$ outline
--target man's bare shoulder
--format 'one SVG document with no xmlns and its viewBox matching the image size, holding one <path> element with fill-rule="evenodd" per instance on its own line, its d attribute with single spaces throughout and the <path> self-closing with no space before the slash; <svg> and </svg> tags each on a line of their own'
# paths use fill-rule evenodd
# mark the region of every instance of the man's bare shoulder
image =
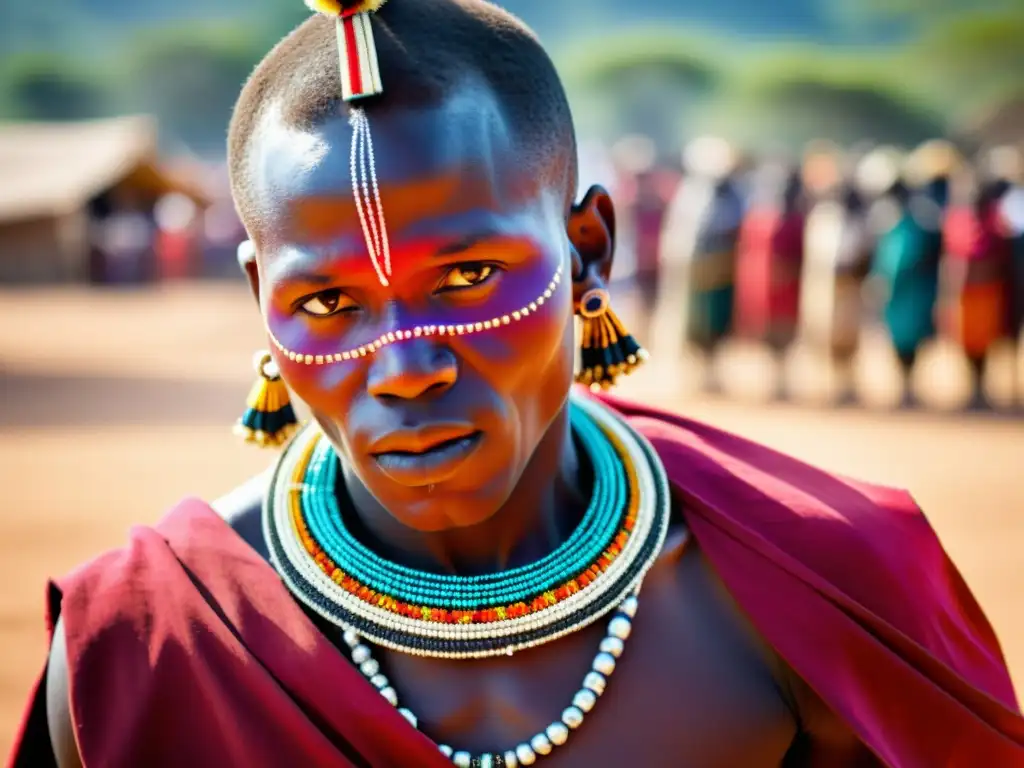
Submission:
<svg viewBox="0 0 1024 768">
<path fill-rule="evenodd" d="M 719 684 L 743 691 L 743 706 L 750 706 L 767 680 L 773 687 L 773 693 L 784 706 L 796 729 L 790 756 L 794 764 L 805 764 L 811 754 L 829 755 L 827 764 L 837 767 L 877 765 L 852 730 L 767 642 L 729 591 L 722 578 L 696 542 L 692 540 L 677 565 L 676 573 L 682 584 L 686 621 L 713 637 L 715 652 L 712 657 L 722 661 L 716 671 Z"/>
<path fill-rule="evenodd" d="M 253 548 L 265 558 L 269 557 L 262 532 L 261 517 L 263 503 L 272 475 L 272 467 L 253 477 L 213 502 L 211 506 L 232 528 L 240 536 Z"/>
<path fill-rule="evenodd" d="M 689 538 L 673 569 L 680 596 L 677 609 L 685 622 L 692 623 L 696 618 L 707 631 L 711 632 L 736 654 L 745 657 L 749 668 L 760 668 L 775 682 L 788 705 L 792 703 L 789 687 L 790 669 L 764 639 L 732 595 L 696 540 Z"/>
</svg>

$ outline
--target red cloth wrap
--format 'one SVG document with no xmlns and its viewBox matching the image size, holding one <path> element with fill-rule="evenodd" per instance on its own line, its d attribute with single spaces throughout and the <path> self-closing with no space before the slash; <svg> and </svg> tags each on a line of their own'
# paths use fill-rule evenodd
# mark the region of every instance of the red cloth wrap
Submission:
<svg viewBox="0 0 1024 768">
<path fill-rule="evenodd" d="M 665 464 L 674 492 L 702 549 L 761 634 L 885 764 L 897 768 L 1014 768 L 1024 765 L 1024 724 L 995 634 L 920 510 L 907 493 L 842 478 L 706 425 L 613 398 L 602 398 L 649 438 Z M 187 499 L 154 528 L 134 528 L 128 546 L 94 560 L 59 582 L 70 666 L 73 719 L 86 766 L 350 766 L 442 768 L 450 763 L 388 704 L 314 627 L 269 567 L 203 502 Z M 38 695 L 10 765 L 38 766 L 42 739 Z"/>
</svg>

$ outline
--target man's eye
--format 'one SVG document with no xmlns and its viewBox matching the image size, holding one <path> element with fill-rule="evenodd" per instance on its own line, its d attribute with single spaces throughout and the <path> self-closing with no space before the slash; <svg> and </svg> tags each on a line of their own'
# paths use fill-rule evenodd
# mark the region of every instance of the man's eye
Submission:
<svg viewBox="0 0 1024 768">
<path fill-rule="evenodd" d="M 480 263 L 469 263 L 454 266 L 448 270 L 438 287 L 438 291 L 455 290 L 476 286 L 485 282 L 495 274 L 496 268 L 491 265 Z"/>
<path fill-rule="evenodd" d="M 330 290 L 321 292 L 305 300 L 301 305 L 301 310 L 307 314 L 319 317 L 329 316 L 347 310 L 354 308 L 354 304 L 339 290 Z"/>
</svg>

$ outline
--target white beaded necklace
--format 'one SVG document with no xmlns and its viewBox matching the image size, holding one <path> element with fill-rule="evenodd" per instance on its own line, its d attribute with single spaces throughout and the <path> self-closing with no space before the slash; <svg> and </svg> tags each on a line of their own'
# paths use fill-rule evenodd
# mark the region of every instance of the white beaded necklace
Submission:
<svg viewBox="0 0 1024 768">
<path fill-rule="evenodd" d="M 551 754 L 555 747 L 565 745 L 571 732 L 579 727 L 603 693 L 631 632 L 643 578 L 659 554 L 667 531 L 668 514 L 660 516 L 664 522 L 655 535 L 660 539 L 629 593 L 619 604 L 579 689 L 573 696 L 571 704 L 562 711 L 560 718 L 532 737 L 511 749 L 474 756 L 469 751 L 456 751 L 444 743 L 437 748 L 456 765 L 463 768 L 515 768 L 534 765 L 538 758 Z M 353 628 L 343 631 L 343 640 L 350 650 L 351 658 L 363 675 L 378 691 L 414 727 L 418 727 L 418 719 L 412 711 L 399 705 L 398 695 L 360 635 Z M 618 433 L 638 464 L 649 466 L 658 459 L 652 450 L 640 436 L 602 406 L 584 398 L 577 401 L 606 425 Z M 640 472 L 641 504 L 669 503 L 667 480 L 660 465 L 656 471 Z M 572 628 L 577 631 L 585 624 Z"/>
<path fill-rule="evenodd" d="M 530 739 L 504 752 L 482 754 L 475 757 L 467 751 L 455 751 L 448 745 L 440 744 L 437 748 L 459 768 L 515 768 L 533 765 L 539 757 L 551 754 L 555 747 L 566 744 L 571 730 L 579 727 L 605 690 L 608 679 L 615 669 L 632 629 L 632 621 L 638 606 L 637 594 L 633 593 L 621 603 L 616 614 L 610 621 L 605 635 L 579 690 L 574 694 L 571 705 L 564 709 L 560 717 Z M 387 677 L 380 673 L 380 665 L 356 632 L 349 630 L 343 634 L 344 641 L 350 650 L 351 657 L 362 673 L 386 700 L 414 727 L 418 727 L 418 719 L 412 711 L 399 705 L 398 696 Z"/>
</svg>

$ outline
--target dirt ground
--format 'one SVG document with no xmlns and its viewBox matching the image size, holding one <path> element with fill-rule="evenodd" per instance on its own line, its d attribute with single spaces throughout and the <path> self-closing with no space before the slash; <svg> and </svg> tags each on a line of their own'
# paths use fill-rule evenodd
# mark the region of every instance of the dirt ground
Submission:
<svg viewBox="0 0 1024 768">
<path fill-rule="evenodd" d="M 229 431 L 250 385 L 250 359 L 263 340 L 255 311 L 245 291 L 234 286 L 186 286 L 145 292 L 0 292 L 0 465 L 8 500 L 0 525 L 0 733 L 0 755 L 6 755 L 28 690 L 44 659 L 43 602 L 45 581 L 105 548 L 121 543 L 130 524 L 151 522 L 184 494 L 213 498 L 267 465 L 272 457 L 236 442 Z M 655 365 L 628 386 L 628 394 L 669 404 L 695 417 L 759 440 L 831 469 L 911 489 L 988 613 L 1001 638 L 1019 689 L 1024 691 L 1024 571 L 1021 553 L 1024 543 L 1024 422 L 982 415 L 872 414 L 854 410 L 814 411 L 779 405 L 753 407 L 704 398 L 679 396 L 673 372 Z"/>
</svg>

